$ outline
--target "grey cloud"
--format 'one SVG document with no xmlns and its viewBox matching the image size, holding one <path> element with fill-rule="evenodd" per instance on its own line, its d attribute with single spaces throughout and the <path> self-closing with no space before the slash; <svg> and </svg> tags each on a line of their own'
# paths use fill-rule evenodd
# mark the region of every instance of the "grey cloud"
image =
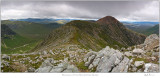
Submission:
<svg viewBox="0 0 160 78">
<path fill-rule="evenodd" d="M 65 1 L 67 2 L 59 1 L 44 1 L 46 2 L 40 1 L 20 1 L 16 2 L 16 1 L 11 2 L 6 1 L 2 1 L 1 10 L 2 15 L 2 19 L 8 19 L 31 18 L 35 17 L 42 18 L 81 18 L 86 19 L 84 18 L 91 19 L 98 19 L 108 15 L 114 16 L 120 20 L 137 21 L 158 21 L 159 15 L 159 5 L 158 1 L 74 1 Z"/>
</svg>

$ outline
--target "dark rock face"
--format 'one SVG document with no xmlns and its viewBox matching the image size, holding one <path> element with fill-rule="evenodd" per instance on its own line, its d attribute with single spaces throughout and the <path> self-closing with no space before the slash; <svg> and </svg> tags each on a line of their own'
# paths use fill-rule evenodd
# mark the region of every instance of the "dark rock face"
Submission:
<svg viewBox="0 0 160 78">
<path fill-rule="evenodd" d="M 105 30 L 104 34 L 107 34 L 116 41 L 117 41 L 121 44 L 126 46 L 130 46 L 140 44 L 144 42 L 145 38 L 145 36 L 132 31 L 126 28 L 125 27 L 125 26 L 116 19 L 114 17 L 110 16 L 105 16 L 107 17 L 102 18 L 97 21 L 97 23 L 101 25 L 101 27 L 103 30 L 104 32 Z"/>
<path fill-rule="evenodd" d="M 1 34 L 2 38 L 10 38 L 6 36 L 14 35 L 17 34 L 15 32 L 10 29 L 7 25 L 3 24 L 1 26 Z"/>
<path fill-rule="evenodd" d="M 115 24 L 120 22 L 115 18 L 111 16 L 107 16 L 105 17 L 104 17 L 98 20 L 97 23 L 102 24 Z"/>
</svg>

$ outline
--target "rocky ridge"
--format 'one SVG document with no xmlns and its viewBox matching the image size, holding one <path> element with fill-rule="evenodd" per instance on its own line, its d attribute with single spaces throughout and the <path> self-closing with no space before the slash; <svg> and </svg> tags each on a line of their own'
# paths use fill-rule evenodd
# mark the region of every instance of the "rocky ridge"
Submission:
<svg viewBox="0 0 160 78">
<path fill-rule="evenodd" d="M 84 21 L 80 20 L 75 20 L 67 23 L 63 26 L 55 30 L 49 34 L 47 38 L 38 45 L 33 51 L 38 51 L 55 48 L 55 46 L 60 46 L 65 44 L 69 44 L 80 45 L 82 48 L 91 49 L 94 51 L 98 51 L 107 46 L 110 46 L 111 48 L 118 49 L 122 47 L 126 47 L 136 45 L 143 43 L 145 36 L 141 34 L 139 34 L 130 30 L 129 30 L 121 23 L 115 18 L 111 16 L 107 16 L 103 18 L 102 18 L 95 22 Z M 136 40 L 138 41 L 135 41 Z"/>
<path fill-rule="evenodd" d="M 111 48 L 108 46 L 97 52 L 90 50 L 83 49 L 78 46 L 74 45 L 65 45 L 62 47 L 58 49 L 54 50 L 39 52 L 40 53 L 35 52 L 27 54 L 22 54 L 2 55 L 2 63 L 1 67 L 3 72 L 8 71 L 7 68 L 11 72 L 15 71 L 16 72 L 26 72 L 47 73 L 45 72 L 53 73 L 57 73 L 64 72 L 62 73 L 90 72 L 104 73 L 113 72 L 159 72 L 159 67 L 158 62 L 159 58 L 158 54 L 159 48 L 158 49 L 149 51 L 144 49 L 144 44 L 140 44 L 132 47 L 128 47 L 127 49 L 122 48 L 122 51 Z M 150 36 L 146 38 L 145 43 L 149 43 L 146 41 L 149 39 L 154 39 L 158 36 L 156 35 L 150 35 L 156 37 L 150 37 Z M 150 45 L 153 43 L 154 45 L 154 42 L 151 43 L 146 45 Z"/>
</svg>

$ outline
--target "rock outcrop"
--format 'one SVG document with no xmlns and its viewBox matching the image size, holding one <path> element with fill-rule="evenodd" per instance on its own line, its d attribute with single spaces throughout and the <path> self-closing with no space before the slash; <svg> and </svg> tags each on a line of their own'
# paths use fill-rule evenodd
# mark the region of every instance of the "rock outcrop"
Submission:
<svg viewBox="0 0 160 78">
<path fill-rule="evenodd" d="M 129 72 L 158 72 L 159 70 L 157 62 L 158 64 L 159 62 L 159 37 L 155 34 L 151 34 L 153 35 L 148 36 L 145 40 L 143 44 L 133 46 L 132 49 L 133 47 L 133 51 L 130 46 L 127 50 L 129 51 L 124 52 L 125 56 L 129 57 L 132 61 L 130 66 L 129 68 Z"/>
<path fill-rule="evenodd" d="M 144 48 L 147 52 L 148 51 L 155 49 L 160 47 L 158 47 L 159 45 L 159 37 L 155 34 L 153 34 L 149 36 L 145 39 L 143 46 L 144 44 Z"/>
<path fill-rule="evenodd" d="M 129 63 L 129 59 L 123 55 L 120 51 L 116 50 L 112 49 L 114 48 L 109 48 L 107 45 L 107 47 L 98 52 L 90 52 L 86 54 L 84 58 L 85 66 L 86 66 L 90 67 L 88 68 L 92 70 L 94 68 L 96 68 L 96 71 L 94 72 L 104 72 L 102 73 L 109 72 L 127 72 L 128 67 Z"/>
<path fill-rule="evenodd" d="M 159 66 L 160 65 L 151 63 L 147 63 L 145 64 L 145 68 L 144 72 L 151 72 L 149 73 L 153 72 L 151 73 L 159 72 Z"/>
<path fill-rule="evenodd" d="M 10 56 L 9 56 L 5 54 L 2 56 L 2 59 L 10 60 Z"/>
<path fill-rule="evenodd" d="M 142 51 L 144 50 L 137 48 L 139 49 L 135 48 L 132 52 L 133 55 L 141 55 L 145 53 L 145 51 Z"/>
<path fill-rule="evenodd" d="M 135 64 L 133 64 L 137 67 L 144 65 L 144 61 L 135 61 Z"/>
<path fill-rule="evenodd" d="M 57 64 L 55 63 L 53 58 L 47 58 L 42 64 L 40 67 L 41 68 L 39 68 L 34 72 L 39 73 L 62 73 L 60 72 L 67 73 L 72 73 L 79 72 L 78 68 L 73 65 L 71 65 L 65 62 L 65 61 L 61 63 Z"/>
</svg>

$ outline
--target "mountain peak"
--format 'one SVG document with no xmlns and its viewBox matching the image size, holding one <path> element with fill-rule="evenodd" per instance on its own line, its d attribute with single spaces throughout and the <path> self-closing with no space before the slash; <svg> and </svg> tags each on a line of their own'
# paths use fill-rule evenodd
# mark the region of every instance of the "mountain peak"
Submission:
<svg viewBox="0 0 160 78">
<path fill-rule="evenodd" d="M 117 23 L 118 22 L 119 24 L 119 21 L 115 18 L 111 16 L 106 16 L 102 18 L 97 21 L 97 23 L 102 24 L 106 24 Z"/>
<path fill-rule="evenodd" d="M 64 44 L 70 44 L 79 45 L 88 49 L 93 49 L 91 50 L 97 51 L 103 48 L 107 45 L 113 48 L 119 48 L 123 47 L 132 46 L 136 44 L 139 44 L 143 42 L 145 38 L 145 36 L 137 34 L 126 29 L 125 26 L 116 19 L 114 17 L 110 16 L 105 16 L 107 17 L 102 18 L 97 21 L 97 23 L 93 22 L 84 21 L 80 20 L 77 20 L 71 21 L 67 23 L 63 26 L 55 30 L 40 44 L 34 49 L 37 50 L 41 47 L 46 48 L 47 44 L 48 46 L 49 44 L 50 48 L 54 48 L 55 44 L 57 46 L 60 46 Z"/>
<path fill-rule="evenodd" d="M 105 19 L 110 19 L 115 20 L 117 19 L 112 16 L 106 16 L 102 18 Z"/>
</svg>

